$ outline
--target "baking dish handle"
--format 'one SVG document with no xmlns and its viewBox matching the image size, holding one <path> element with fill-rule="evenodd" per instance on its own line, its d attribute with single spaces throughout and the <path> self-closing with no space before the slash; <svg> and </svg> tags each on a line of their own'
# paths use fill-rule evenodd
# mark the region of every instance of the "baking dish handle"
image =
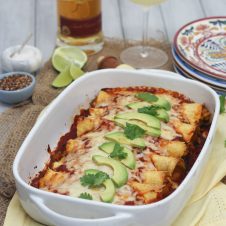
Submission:
<svg viewBox="0 0 226 226">
<path fill-rule="evenodd" d="M 66 216 L 56 212 L 48 207 L 42 199 L 38 197 L 31 195 L 30 197 L 31 199 L 36 205 L 43 216 L 50 221 L 52 225 L 59 226 L 104 226 L 123 225 L 127 225 L 131 223 L 132 221 L 132 215 L 125 213 L 118 213 L 115 215 L 109 217 L 101 218 L 95 219 L 97 218 L 91 219 L 85 219 Z"/>
</svg>

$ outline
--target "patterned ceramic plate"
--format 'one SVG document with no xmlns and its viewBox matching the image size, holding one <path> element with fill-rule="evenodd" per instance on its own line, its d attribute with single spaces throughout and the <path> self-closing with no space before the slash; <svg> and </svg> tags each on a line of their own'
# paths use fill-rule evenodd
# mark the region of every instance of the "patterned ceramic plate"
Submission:
<svg viewBox="0 0 226 226">
<path fill-rule="evenodd" d="M 193 68 L 189 65 L 187 64 L 182 60 L 180 58 L 177 54 L 173 48 L 172 50 L 173 60 L 177 66 L 178 67 L 184 71 L 188 74 L 189 74 L 194 78 L 199 80 L 205 83 L 211 84 L 212 85 L 217 86 L 220 88 L 225 88 L 226 90 L 226 80 L 221 79 L 214 77 L 209 76 Z"/>
<path fill-rule="evenodd" d="M 193 67 L 211 76 L 220 78 L 226 80 L 226 17 L 211 17 L 197 20 L 183 26 L 176 34 L 174 40 L 174 44 L 176 51 L 185 62 L 189 64 Z"/>
<path fill-rule="evenodd" d="M 226 89 L 224 88 L 222 88 L 218 86 L 216 86 L 212 84 L 205 82 L 203 82 L 203 81 L 199 79 L 194 77 L 190 74 L 185 71 L 178 65 L 174 62 L 173 64 L 174 68 L 177 72 L 179 71 L 181 75 L 185 76 L 184 77 L 199 81 L 200 82 L 204 83 L 214 89 L 219 91 L 224 92 L 226 93 Z"/>
<path fill-rule="evenodd" d="M 195 79 L 186 73 L 183 73 L 185 72 L 179 69 L 181 68 L 179 68 L 175 65 L 173 65 L 174 67 L 175 72 L 185 77 L 186 78 L 191 79 Z M 226 90 L 222 89 L 219 88 L 209 84 L 206 84 L 209 86 L 213 89 L 220 95 L 226 95 Z"/>
</svg>

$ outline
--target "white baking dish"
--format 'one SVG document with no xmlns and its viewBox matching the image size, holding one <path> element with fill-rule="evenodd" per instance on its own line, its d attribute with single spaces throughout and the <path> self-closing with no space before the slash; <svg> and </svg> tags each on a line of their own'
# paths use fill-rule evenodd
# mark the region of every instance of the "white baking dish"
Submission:
<svg viewBox="0 0 226 226">
<path fill-rule="evenodd" d="M 198 82 L 180 78 L 176 75 L 166 71 L 154 70 L 147 72 L 138 71 L 112 70 L 109 69 L 88 73 L 74 82 L 57 97 L 37 122 L 23 143 L 16 157 L 13 167 L 13 172 L 15 177 L 17 189 L 21 203 L 26 212 L 33 218 L 41 223 L 50 225 L 69 226 L 94 226 L 99 225 L 103 226 L 124 225 L 166 226 L 171 224 L 183 208 L 189 198 L 194 190 L 198 182 L 211 151 L 210 145 L 215 131 L 217 118 L 219 113 L 219 102 L 217 94 L 211 89 L 205 85 Z M 200 155 L 192 168 L 180 186 L 171 195 L 160 201 L 155 203 L 141 206 L 122 206 L 93 201 L 85 200 L 43 191 L 30 186 L 28 182 L 32 176 L 42 169 L 49 158 L 47 151 L 47 145 L 49 144 L 51 148 L 55 147 L 60 137 L 69 130 L 73 117 L 84 103 L 88 103 L 97 93 L 101 88 L 112 87 L 140 86 L 140 85 L 160 87 L 177 91 L 200 103 L 204 103 L 213 115 L 212 123 L 209 134 Z"/>
</svg>

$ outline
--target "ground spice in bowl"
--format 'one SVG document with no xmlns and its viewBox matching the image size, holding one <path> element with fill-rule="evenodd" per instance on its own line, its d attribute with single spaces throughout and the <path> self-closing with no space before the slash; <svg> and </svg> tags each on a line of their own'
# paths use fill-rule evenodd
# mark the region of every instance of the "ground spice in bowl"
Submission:
<svg viewBox="0 0 226 226">
<path fill-rule="evenodd" d="M 5 77 L 1 79 L 0 80 L 0 90 L 13 91 L 17 90 L 22 89 L 30 85 L 32 81 L 32 78 L 30 76 L 21 74 L 13 74 L 15 75 L 10 75 Z"/>
</svg>

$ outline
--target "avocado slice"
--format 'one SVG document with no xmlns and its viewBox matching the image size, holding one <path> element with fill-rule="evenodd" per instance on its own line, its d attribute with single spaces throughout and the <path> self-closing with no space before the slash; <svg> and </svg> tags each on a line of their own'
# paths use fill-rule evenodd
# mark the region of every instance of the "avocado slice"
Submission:
<svg viewBox="0 0 226 226">
<path fill-rule="evenodd" d="M 87 169 L 89 170 L 85 170 L 84 174 L 85 172 L 85 175 L 94 174 L 98 173 L 100 170 L 96 169 Z"/>
<path fill-rule="evenodd" d="M 157 114 L 155 117 L 165 122 L 168 122 L 169 120 L 169 116 L 166 110 L 162 108 L 163 109 L 157 109 L 158 116 Z M 152 106 L 154 105 L 152 104 L 145 102 L 136 102 L 134 103 L 128 104 L 127 106 L 132 109 L 136 110 L 140 108 Z M 158 102 L 154 102 L 156 103 Z M 153 104 L 155 105 L 157 104 Z"/>
<path fill-rule="evenodd" d="M 161 120 L 165 122 L 168 122 L 169 120 L 169 115 L 165 109 L 158 109 L 157 111 L 158 115 L 156 117 Z"/>
<path fill-rule="evenodd" d="M 161 130 L 154 128 L 150 127 L 139 121 L 135 120 L 130 120 L 118 119 L 114 119 L 114 122 L 119 126 L 124 128 L 126 125 L 126 123 L 128 123 L 136 125 L 145 130 L 145 133 L 154 137 L 159 137 L 161 134 Z"/>
<path fill-rule="evenodd" d="M 127 107 L 131 109 L 137 110 L 139 108 L 148 107 L 146 106 L 151 106 L 153 105 L 147 102 L 142 102 L 144 101 L 140 102 L 136 102 L 128 104 Z"/>
<path fill-rule="evenodd" d="M 136 95 L 137 98 L 152 104 L 155 105 L 161 106 L 163 108 L 167 110 L 170 110 L 171 109 L 171 105 L 169 101 L 163 97 L 162 96 L 158 97 L 160 96 L 156 96 L 152 94 L 146 93 L 143 94 L 146 96 L 142 97 L 139 97 L 139 94 Z M 152 97 L 151 99 L 149 96 L 149 95 Z"/>
<path fill-rule="evenodd" d="M 158 97 L 158 99 L 155 103 L 154 101 L 154 105 L 156 105 L 160 106 L 166 110 L 167 110 L 167 111 L 171 109 L 171 105 L 170 102 L 163 97 Z"/>
<path fill-rule="evenodd" d="M 137 98 L 152 104 L 155 105 L 161 106 L 163 108 L 167 110 L 170 110 L 171 109 L 171 105 L 169 101 L 163 97 L 161 95 L 160 97 L 152 94 L 150 93 L 140 93 L 136 94 L 136 96 Z"/>
<path fill-rule="evenodd" d="M 136 138 L 132 140 L 128 139 L 123 132 L 111 132 L 113 133 L 109 133 L 105 135 L 105 138 L 109 140 L 117 142 L 121 144 L 124 144 L 129 145 L 135 147 L 141 148 L 145 148 L 146 144 L 145 146 L 145 140 L 142 138 Z"/>
<path fill-rule="evenodd" d="M 94 155 L 92 158 L 95 163 L 99 165 L 106 165 L 112 168 L 114 173 L 111 179 L 113 180 L 117 187 L 120 187 L 126 184 L 128 180 L 128 173 L 126 168 L 123 164 L 118 161 L 111 158 L 106 157 L 99 155 Z"/>
<path fill-rule="evenodd" d="M 160 129 L 161 126 L 160 121 L 160 120 L 155 117 L 154 116 L 142 113 L 134 112 L 129 112 L 125 113 L 117 114 L 115 117 L 115 119 L 119 118 L 121 119 L 130 120 L 134 119 L 132 120 L 138 120 L 143 122 L 147 124 L 147 126 L 154 127 L 152 128 Z"/>
<path fill-rule="evenodd" d="M 115 186 L 112 180 L 111 179 L 107 179 L 103 184 L 105 188 L 105 189 L 100 196 L 102 201 L 105 202 L 111 203 L 113 201 L 115 194 Z"/>
<path fill-rule="evenodd" d="M 127 152 L 127 157 L 124 159 L 120 160 L 124 165 L 131 169 L 135 169 L 136 165 L 136 160 L 134 155 L 132 151 L 129 149 L 125 147 L 123 147 L 123 150 L 126 154 Z M 109 154 L 113 152 L 115 144 L 115 142 L 107 142 L 105 143 L 100 146 L 99 145 L 100 150 L 101 150 Z"/>
<path fill-rule="evenodd" d="M 108 179 L 104 181 L 103 185 L 105 188 L 105 189 L 100 195 L 101 200 L 104 202 L 112 203 L 111 202 L 113 201 L 115 194 L 115 186 L 112 180 L 110 179 Z M 90 170 L 86 170 L 85 173 L 86 175 L 91 174 L 95 174 L 100 171 L 96 169 L 88 169 Z"/>
</svg>

